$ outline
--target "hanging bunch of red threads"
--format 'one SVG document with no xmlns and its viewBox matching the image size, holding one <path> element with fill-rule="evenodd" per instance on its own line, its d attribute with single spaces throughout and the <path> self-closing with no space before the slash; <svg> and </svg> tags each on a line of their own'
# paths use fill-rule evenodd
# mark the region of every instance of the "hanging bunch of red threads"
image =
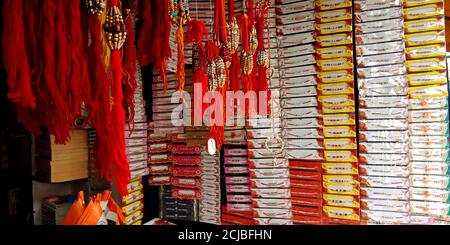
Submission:
<svg viewBox="0 0 450 245">
<path fill-rule="evenodd" d="M 198 84 L 202 87 L 202 92 L 201 97 L 196 97 L 193 99 L 199 99 L 203 102 L 200 102 L 202 115 L 208 105 L 202 101 L 205 94 L 208 90 L 208 78 L 206 74 L 206 52 L 205 47 L 202 42 L 205 39 L 203 38 L 208 36 L 208 30 L 206 27 L 205 23 L 199 20 L 190 20 L 187 24 L 187 28 L 185 42 L 188 43 L 192 43 L 192 50 L 193 72 L 193 76 L 192 81 L 194 85 Z M 193 115 L 198 111 L 192 110 Z M 194 104 L 197 105 L 197 103 Z"/>
<path fill-rule="evenodd" d="M 129 118 L 128 122 L 131 129 L 133 129 L 134 121 L 135 110 L 134 99 L 134 94 L 137 86 L 135 77 L 137 69 L 136 63 L 137 57 L 135 43 L 134 18 L 133 16 L 136 10 L 137 0 L 124 0 L 122 4 L 123 14 L 125 22 L 126 27 L 128 32 L 126 41 L 125 42 L 123 50 L 123 63 L 124 77 L 123 81 L 124 85 L 124 92 L 125 104 L 129 110 Z"/>
<path fill-rule="evenodd" d="M 2 44 L 3 46 L 3 61 L 5 69 L 7 73 L 7 82 L 9 89 L 8 98 L 10 99 L 19 106 L 34 109 L 36 106 L 36 102 L 31 87 L 31 71 L 25 47 L 24 18 L 23 10 L 28 1 L 20 0 L 5 0 L 3 4 L 2 14 L 4 19 L 8 21 L 3 22 Z"/>
<path fill-rule="evenodd" d="M 256 28 L 258 44 L 258 48 L 256 58 L 257 56 L 257 70 L 258 74 L 257 78 L 258 82 L 258 91 L 267 93 L 267 101 L 266 105 L 269 105 L 268 100 L 270 97 L 270 90 L 268 89 L 267 76 L 267 70 L 270 66 L 270 62 L 268 53 L 265 48 L 265 44 L 264 40 L 265 32 L 266 27 L 269 25 L 267 16 L 269 12 L 270 2 L 262 1 L 257 4 L 256 24 Z M 261 107 L 257 112 L 262 113 Z M 257 95 L 259 96 L 259 92 Z"/>
<path fill-rule="evenodd" d="M 230 89 L 233 91 L 237 91 L 241 89 L 240 76 L 241 67 L 239 59 L 239 55 L 238 50 L 240 42 L 240 32 L 238 24 L 236 19 L 234 15 L 234 0 L 229 0 L 228 3 L 229 20 L 228 21 L 229 42 L 231 59 L 230 62 L 230 73 L 229 71 Z"/>
<path fill-rule="evenodd" d="M 220 91 L 221 84 L 226 80 L 226 76 L 224 73 L 224 64 L 223 60 L 219 57 L 219 47 L 212 40 L 208 40 L 205 47 L 206 51 L 206 73 L 208 77 L 208 90 L 211 92 Z M 222 98 L 218 98 L 214 93 L 207 93 L 212 96 L 208 98 L 210 102 L 210 105 L 204 113 L 212 120 L 206 124 L 211 127 L 209 137 L 215 140 L 215 144 L 218 150 L 223 144 L 224 140 L 223 111 L 224 104 Z"/>
<path fill-rule="evenodd" d="M 158 71 L 164 87 L 164 92 L 167 91 L 167 80 L 166 76 L 167 68 L 167 61 L 171 56 L 171 51 L 169 43 L 171 28 L 171 22 L 168 14 L 169 10 L 169 0 L 161 0 L 157 1 L 147 0 L 141 0 L 139 11 L 140 26 L 138 31 L 139 35 L 137 43 L 138 45 L 138 60 L 142 66 L 146 66 L 152 64 Z"/>
<path fill-rule="evenodd" d="M 111 88 L 112 104 L 110 134 L 114 141 L 108 143 L 111 144 L 113 158 L 109 169 L 104 169 L 110 173 L 102 173 L 110 176 L 110 179 L 114 178 L 117 184 L 117 189 L 121 195 L 126 195 L 128 191 L 126 186 L 130 178 L 130 174 L 128 162 L 125 151 L 125 138 L 124 134 L 125 124 L 125 112 L 123 106 L 123 91 L 122 84 L 123 80 L 122 53 L 122 48 L 126 41 L 127 35 L 127 29 L 120 9 L 118 0 L 111 0 L 104 25 L 106 40 L 111 51 L 111 69 L 110 73 L 112 85 Z"/>
<path fill-rule="evenodd" d="M 171 19 L 172 24 L 177 27 L 176 35 L 177 49 L 178 53 L 177 62 L 177 68 L 176 75 L 179 83 L 177 87 L 178 91 L 184 90 L 185 82 L 185 76 L 184 45 L 184 31 L 183 26 L 190 20 L 189 11 L 189 0 L 170 0 L 169 5 L 169 15 Z"/>
</svg>

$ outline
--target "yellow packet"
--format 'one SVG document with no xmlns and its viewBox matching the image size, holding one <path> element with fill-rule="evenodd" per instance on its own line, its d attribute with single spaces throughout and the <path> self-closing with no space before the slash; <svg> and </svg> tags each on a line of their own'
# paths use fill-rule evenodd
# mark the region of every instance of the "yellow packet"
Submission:
<svg viewBox="0 0 450 245">
<path fill-rule="evenodd" d="M 408 74 L 407 77 L 409 85 L 412 86 L 430 85 L 437 84 L 442 84 L 447 82 L 447 78 L 445 73 L 443 72 L 434 71 L 432 72 L 418 73 Z"/>
<path fill-rule="evenodd" d="M 327 216 L 331 218 L 342 219 L 359 221 L 360 220 L 360 216 L 359 215 L 354 209 L 350 208 L 346 208 L 327 206 L 323 206 L 323 210 L 326 214 Z"/>
<path fill-rule="evenodd" d="M 318 86 L 318 90 L 324 95 L 350 94 L 354 94 L 354 90 L 353 85 L 352 83 L 330 83 L 326 84 L 319 84 Z"/>
<path fill-rule="evenodd" d="M 359 171 L 358 168 L 356 168 L 354 164 L 350 163 L 332 163 L 326 162 L 328 163 L 322 163 L 322 168 L 324 173 L 329 174 L 342 174 L 357 175 Z"/>
<path fill-rule="evenodd" d="M 444 9 L 442 3 L 437 3 L 433 4 L 425 5 L 415 7 L 407 8 L 403 8 L 404 14 L 404 18 L 407 20 L 418 19 L 430 17 L 439 16 L 444 15 Z"/>
<path fill-rule="evenodd" d="M 357 149 L 357 145 L 354 138 L 327 138 L 329 139 L 324 139 L 324 146 L 326 150 L 355 150 Z"/>
<path fill-rule="evenodd" d="M 323 199 L 327 205 L 332 206 L 348 207 L 353 208 L 359 208 L 360 206 L 360 204 L 357 199 L 356 201 L 354 196 L 337 195 L 333 194 L 325 194 L 324 192 L 323 197 Z"/>
<path fill-rule="evenodd" d="M 358 160 L 356 155 L 355 152 L 349 150 L 335 151 L 325 150 L 324 152 L 325 160 L 331 162 L 357 162 Z"/>
<path fill-rule="evenodd" d="M 431 31 L 429 32 L 425 32 L 409 34 L 405 35 L 405 41 L 407 46 L 411 46 L 424 45 L 434 44 L 445 43 L 445 39 L 444 32 L 442 31 Z"/>
<path fill-rule="evenodd" d="M 408 21 L 405 22 L 405 27 L 406 33 L 413 33 L 418 32 L 445 30 L 445 25 L 444 18 L 437 17 L 435 18 L 431 18 L 423 19 Z"/>
<path fill-rule="evenodd" d="M 337 21 L 339 22 L 334 22 L 319 24 L 316 25 L 316 29 L 319 33 L 321 35 L 331 34 L 335 33 L 346 32 L 351 32 L 352 30 L 352 28 L 351 21 Z"/>
<path fill-rule="evenodd" d="M 352 126 L 325 126 L 323 127 L 324 133 L 324 137 L 329 138 L 350 137 L 356 137 L 356 135 L 355 128 Z"/>
<path fill-rule="evenodd" d="M 323 11 L 328 10 L 343 8 L 352 6 L 352 1 L 350 0 L 317 0 L 316 2 L 316 6 L 319 11 Z"/>
<path fill-rule="evenodd" d="M 318 100 L 321 104 L 322 102 L 322 106 L 347 106 L 354 105 L 355 103 L 351 96 L 345 95 L 334 95 L 332 96 L 320 96 L 319 95 Z"/>
<path fill-rule="evenodd" d="M 339 21 L 346 20 L 351 20 L 352 18 L 351 10 L 350 8 L 347 8 L 343 9 L 339 9 L 328 11 L 321 12 L 317 12 L 316 15 L 317 23 L 322 23 Z"/>
<path fill-rule="evenodd" d="M 350 113 L 355 112 L 355 107 L 352 105 L 338 106 L 334 106 L 335 105 L 331 106 L 323 106 L 322 108 L 322 112 L 326 114 L 339 113 Z"/>
<path fill-rule="evenodd" d="M 341 34 L 330 35 L 318 36 L 316 39 L 316 40 L 319 44 L 320 47 L 328 47 L 332 46 L 345 45 L 352 44 L 352 38 L 351 33 L 339 33 Z"/>
<path fill-rule="evenodd" d="M 448 96 L 448 91 L 447 84 L 443 84 L 445 85 L 430 85 L 426 86 L 410 87 L 408 88 L 409 96 L 409 97 L 413 99 L 432 98 L 437 97 Z"/>
<path fill-rule="evenodd" d="M 352 114 L 347 113 L 344 113 L 340 114 L 327 114 L 323 115 L 323 122 L 325 126 L 341 125 L 352 126 L 350 125 L 355 125 L 355 120 L 353 115 L 352 117 Z"/>
<path fill-rule="evenodd" d="M 316 49 L 316 53 L 323 59 L 340 58 L 349 57 L 353 57 L 352 47 L 350 46 L 336 46 L 338 47 L 334 47 L 320 48 Z"/>
<path fill-rule="evenodd" d="M 403 2 L 405 7 L 411 7 L 416 6 L 429 4 L 434 3 L 440 3 L 444 1 L 442 0 L 404 0 Z"/>
<path fill-rule="evenodd" d="M 430 58 L 428 59 L 410 60 L 406 61 L 406 65 L 408 72 L 417 72 L 436 71 L 445 70 L 446 66 L 445 61 L 439 58 Z"/>
<path fill-rule="evenodd" d="M 409 60 L 410 59 L 419 59 L 437 57 L 441 57 L 445 56 L 446 53 L 445 46 L 441 44 L 432 44 L 434 45 L 418 46 L 410 47 L 406 48 L 405 52 Z"/>
<path fill-rule="evenodd" d="M 316 74 L 318 78 L 321 83 L 334 83 L 349 82 L 353 82 L 354 80 L 354 76 L 351 69 L 346 69 L 348 70 L 328 71 L 320 71 Z"/>
</svg>

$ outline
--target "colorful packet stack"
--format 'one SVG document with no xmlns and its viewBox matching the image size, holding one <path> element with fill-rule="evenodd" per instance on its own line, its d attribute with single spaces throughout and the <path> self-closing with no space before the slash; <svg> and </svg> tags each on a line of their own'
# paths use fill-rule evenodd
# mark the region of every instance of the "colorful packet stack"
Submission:
<svg viewBox="0 0 450 245">
<path fill-rule="evenodd" d="M 408 118 L 409 122 L 409 145 L 410 149 L 409 156 L 410 163 L 409 168 L 411 172 L 410 179 L 410 203 L 411 223 L 418 224 L 428 224 L 444 220 L 449 221 L 449 211 L 450 205 L 448 201 L 449 185 L 448 166 L 449 162 L 448 155 L 449 150 L 448 139 L 448 93 L 445 38 L 444 4 L 444 0 L 423 0 L 419 1 L 405 0 L 404 5 L 404 10 L 406 45 L 406 65 L 408 74 L 409 90 Z"/>
<path fill-rule="evenodd" d="M 130 225 L 142 225 L 143 211 L 144 206 L 143 193 L 143 183 L 141 177 L 136 177 L 138 178 L 131 179 L 127 186 L 128 191 L 129 195 L 125 196 L 122 200 L 122 210 L 125 217 L 125 224 Z"/>
<path fill-rule="evenodd" d="M 292 217 L 293 223 L 320 224 L 322 215 L 321 192 L 321 182 L 320 163 L 323 158 L 323 139 L 321 118 L 322 114 L 318 107 L 315 46 L 315 1 L 291 1 L 283 0 L 277 2 L 277 31 L 279 38 L 279 46 L 278 53 L 279 61 L 277 65 L 280 70 L 280 85 L 281 89 L 280 98 L 282 113 L 283 138 L 285 142 L 286 159 L 289 159 L 289 169 Z"/>
<path fill-rule="evenodd" d="M 316 0 L 316 31 L 317 39 L 316 46 L 318 80 L 317 91 L 320 110 L 323 115 L 323 149 L 323 167 L 324 173 L 322 177 L 323 193 L 323 223 L 340 224 L 355 224 L 359 223 L 360 216 L 358 171 L 341 171 L 339 170 L 357 169 L 357 154 L 354 86 L 352 29 L 352 0 Z"/>
<path fill-rule="evenodd" d="M 381 4 L 377 1 L 355 1 L 355 18 L 356 48 L 359 97 L 359 140 L 361 188 L 362 224 L 397 224 L 408 223 L 408 213 L 409 209 L 407 193 L 409 172 L 407 168 L 408 156 L 407 105 L 407 87 L 405 63 L 402 10 L 401 1 L 397 0 L 387 1 Z"/>
<path fill-rule="evenodd" d="M 144 202 L 143 198 L 144 198 L 142 178 L 138 177 L 131 180 L 127 186 L 129 194 L 122 197 L 122 210 L 125 216 L 124 224 L 129 225 L 142 225 L 142 219 L 144 215 L 143 210 Z"/>
<path fill-rule="evenodd" d="M 222 205 L 222 224 L 232 224 L 239 225 L 252 224 L 253 220 L 252 206 L 251 205 L 252 200 L 250 187 L 250 183 L 242 184 L 232 184 L 226 181 L 233 177 L 241 177 L 250 178 L 247 154 L 247 144 L 245 128 L 236 126 L 230 127 L 225 127 L 224 163 L 223 169 L 225 178 L 226 205 Z"/>
<path fill-rule="evenodd" d="M 170 149 L 172 155 L 168 157 L 173 166 L 172 172 L 173 176 L 172 183 L 172 197 L 180 199 L 197 200 L 201 198 L 202 194 L 201 188 L 202 164 L 202 147 L 199 145 L 189 146 L 184 143 L 177 144 L 171 144 Z"/>
<path fill-rule="evenodd" d="M 211 155 L 207 152 L 206 147 L 202 146 L 201 161 L 202 172 L 201 179 L 201 192 L 202 196 L 199 202 L 199 221 L 201 222 L 214 224 L 221 225 L 221 196 L 220 173 L 220 155 L 218 151 L 215 155 Z"/>
<path fill-rule="evenodd" d="M 196 201 L 192 200 L 182 200 L 172 197 L 172 186 L 160 186 L 160 217 L 164 219 L 170 220 L 193 221 L 198 221 L 198 216 L 196 207 L 197 205 Z"/>
<path fill-rule="evenodd" d="M 148 185 L 170 185 L 172 182 L 172 165 L 170 159 L 171 154 L 170 149 L 171 141 L 167 134 L 155 134 L 153 131 L 153 123 L 150 122 L 148 128 L 149 126 L 148 137 L 148 160 L 149 172 Z"/>
</svg>

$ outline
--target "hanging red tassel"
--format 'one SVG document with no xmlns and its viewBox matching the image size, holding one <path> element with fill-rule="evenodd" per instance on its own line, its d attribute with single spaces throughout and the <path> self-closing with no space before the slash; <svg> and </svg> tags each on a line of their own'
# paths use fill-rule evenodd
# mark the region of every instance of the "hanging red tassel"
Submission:
<svg viewBox="0 0 450 245">
<path fill-rule="evenodd" d="M 82 29 L 81 18 L 80 0 L 74 0 L 66 3 L 65 12 L 68 17 L 68 23 L 69 49 L 71 61 L 69 82 L 71 94 L 72 92 L 74 98 L 73 113 L 73 118 L 77 117 L 81 110 L 92 111 L 93 104 L 91 94 L 91 81 L 89 77 L 87 60 L 84 43 L 86 39 Z M 85 127 L 91 115 L 85 119 Z M 81 108 L 83 102 L 85 108 Z"/>
<path fill-rule="evenodd" d="M 203 114 L 207 106 L 207 104 L 203 102 L 203 99 L 208 89 L 208 78 L 206 74 L 205 48 L 202 42 L 204 38 L 208 36 L 208 30 L 203 22 L 199 20 L 192 20 L 187 23 L 186 39 L 185 40 L 186 43 L 192 43 L 193 47 L 193 58 L 192 56 L 193 64 L 193 84 L 199 84 L 202 88 L 202 93 L 200 98 L 196 97 L 193 99 L 200 99 L 202 102 L 200 104 L 202 105 L 201 111 L 203 116 Z M 196 113 L 197 109 L 192 110 L 192 118 L 194 118 L 194 113 Z M 193 104 L 196 105 L 196 103 Z"/>
<path fill-rule="evenodd" d="M 135 44 L 135 36 L 133 20 L 133 3 L 129 0 L 123 3 L 123 7 L 125 8 L 125 21 L 126 27 L 128 32 L 126 41 L 124 45 L 124 55 L 123 59 L 124 75 L 124 94 L 126 106 L 129 108 L 129 118 L 128 123 L 131 130 L 130 131 L 132 132 L 134 128 L 135 104 L 134 103 L 134 94 L 137 87 L 136 81 L 135 77 L 137 69 L 136 64 L 137 58 Z"/>
<path fill-rule="evenodd" d="M 265 49 L 264 36 L 265 25 L 269 23 L 265 23 L 265 17 L 268 12 L 268 7 L 262 7 L 259 2 L 256 20 L 256 26 L 258 45 L 257 57 L 258 73 L 257 78 L 258 82 L 254 84 L 258 84 L 257 89 L 258 92 L 261 91 L 266 93 L 270 93 L 269 92 L 267 81 L 267 69 L 269 65 L 268 55 Z M 269 106 L 269 101 L 266 102 L 267 106 Z M 257 111 L 261 114 L 261 109 Z M 257 94 L 259 100 L 259 92 Z M 269 96 L 266 98 L 269 99 Z M 270 51 L 270 46 L 269 49 Z"/>
<path fill-rule="evenodd" d="M 121 40 L 116 40 L 113 38 L 107 40 L 112 50 L 111 57 L 112 93 L 111 91 L 113 105 L 111 113 L 112 120 L 110 134 L 114 140 L 108 143 L 112 145 L 113 149 L 112 153 L 114 157 L 110 169 L 110 175 L 115 179 L 117 188 L 122 197 L 128 193 L 127 187 L 130 177 L 129 165 L 125 151 L 125 112 L 123 106 L 123 94 L 122 81 L 123 83 Z M 113 23 L 105 23 L 105 30 L 108 34 L 115 30 L 119 30 L 123 31 L 124 23 L 114 21 Z M 111 10 L 119 6 L 118 0 L 111 0 Z M 120 13 L 114 11 L 108 15 L 110 16 L 120 14 Z"/>
<path fill-rule="evenodd" d="M 176 74 L 178 81 L 177 91 L 181 91 L 184 90 L 185 82 L 185 73 L 184 52 L 184 32 L 182 24 L 180 23 L 177 30 L 176 35 L 176 39 L 178 50 L 177 66 L 177 70 Z"/>
<path fill-rule="evenodd" d="M 153 38 L 152 28 L 153 23 L 151 14 L 152 8 L 151 0 L 142 0 L 141 3 L 139 15 L 141 27 L 140 28 L 140 34 L 138 40 L 138 49 L 139 55 L 138 53 L 139 60 L 142 66 L 146 66 L 150 64 L 151 60 L 152 50 L 152 42 Z"/>
<path fill-rule="evenodd" d="M 35 108 L 36 106 L 35 98 L 33 95 L 31 87 L 31 75 L 30 66 L 27 57 L 25 46 L 25 38 L 23 17 L 23 8 L 27 1 L 21 0 L 4 0 L 3 5 L 2 14 L 4 19 L 3 24 L 2 42 L 3 48 L 3 62 L 7 76 L 7 82 L 9 89 L 8 98 L 20 106 L 24 107 Z"/>
<path fill-rule="evenodd" d="M 167 65 L 167 59 L 171 57 L 171 50 L 169 42 L 170 38 L 171 28 L 170 18 L 168 14 L 169 5 L 167 0 L 163 0 L 159 1 L 152 1 L 153 6 L 152 11 L 153 23 L 156 23 L 152 32 L 155 33 L 153 47 L 154 52 L 158 52 L 153 63 L 155 64 L 155 67 L 159 68 L 160 76 L 163 83 L 164 89 L 164 94 L 167 90 L 167 79 L 166 75 Z"/>
</svg>

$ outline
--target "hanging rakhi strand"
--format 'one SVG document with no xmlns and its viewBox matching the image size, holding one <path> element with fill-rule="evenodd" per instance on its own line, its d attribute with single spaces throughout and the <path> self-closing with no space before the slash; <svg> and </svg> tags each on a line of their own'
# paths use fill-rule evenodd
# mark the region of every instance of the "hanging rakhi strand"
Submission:
<svg viewBox="0 0 450 245">
<path fill-rule="evenodd" d="M 128 163 L 125 151 L 125 139 L 124 135 L 125 121 L 125 112 L 123 106 L 123 101 L 122 80 L 123 76 L 122 71 L 122 52 L 121 50 L 126 40 L 127 34 L 127 29 L 120 9 L 118 0 L 111 0 L 108 12 L 104 26 L 107 42 L 112 52 L 111 57 L 112 92 L 112 99 L 113 103 L 112 108 L 112 126 L 110 133 L 114 136 L 114 140 L 109 144 L 113 144 L 114 150 L 112 153 L 114 157 L 110 171 L 111 171 L 110 175 L 116 180 L 118 190 L 121 195 L 126 195 L 128 191 L 126 186 L 130 178 L 129 164 Z"/>
<path fill-rule="evenodd" d="M 258 10 L 258 35 L 259 47 L 257 57 L 257 62 L 260 69 L 259 71 L 260 87 L 261 89 L 261 85 L 267 91 L 270 102 L 270 108 L 273 108 L 273 100 L 270 94 L 270 89 L 267 87 L 272 85 L 273 68 L 271 65 L 271 54 L 270 47 L 271 49 L 270 38 L 270 24 L 269 20 L 270 14 L 269 9 L 271 5 L 271 0 L 263 0 L 258 3 L 257 12 Z M 273 155 L 273 163 L 275 167 L 279 164 L 277 159 L 283 152 L 285 147 L 285 143 L 281 136 L 275 131 L 275 117 L 273 112 L 270 113 L 272 128 L 272 135 L 267 138 L 264 145 L 267 150 Z M 268 51 L 266 51 L 264 44 L 264 31 L 265 27 L 267 29 L 268 39 Z M 269 81 L 267 85 L 267 69 L 270 70 L 268 78 Z M 271 145 L 277 145 L 280 144 L 280 147 L 271 147 Z"/>
<path fill-rule="evenodd" d="M 189 0 L 170 0 L 169 5 L 169 15 L 171 19 L 173 25 L 177 26 L 176 39 L 178 46 L 177 70 L 176 74 L 179 82 L 177 89 L 179 91 L 184 90 L 185 82 L 184 45 L 184 33 L 183 26 L 190 20 L 189 7 Z"/>
</svg>

